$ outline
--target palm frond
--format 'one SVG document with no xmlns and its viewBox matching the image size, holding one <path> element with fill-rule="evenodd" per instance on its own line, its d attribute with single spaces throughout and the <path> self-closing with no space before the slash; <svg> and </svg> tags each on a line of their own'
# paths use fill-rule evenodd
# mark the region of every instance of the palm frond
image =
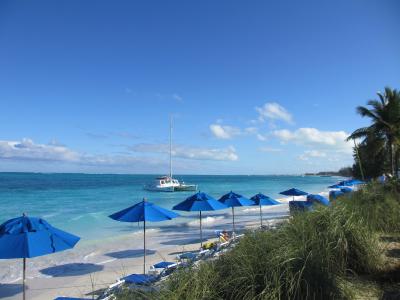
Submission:
<svg viewBox="0 0 400 300">
<path fill-rule="evenodd" d="M 349 141 L 353 139 L 364 138 L 371 134 L 371 131 L 370 127 L 364 127 L 356 130 L 345 140 L 348 141 Z"/>
<path fill-rule="evenodd" d="M 363 106 L 358 106 L 357 108 L 357 112 L 363 117 L 369 117 L 374 120 L 377 121 L 379 120 L 379 118 L 374 112 L 367 108 Z"/>
</svg>

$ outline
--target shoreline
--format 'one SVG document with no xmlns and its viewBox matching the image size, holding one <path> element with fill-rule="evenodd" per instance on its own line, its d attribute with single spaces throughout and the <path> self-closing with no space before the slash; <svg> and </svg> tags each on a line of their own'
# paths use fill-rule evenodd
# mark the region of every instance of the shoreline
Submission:
<svg viewBox="0 0 400 300">
<path fill-rule="evenodd" d="M 83 297 L 94 290 L 107 287 L 119 278 L 132 273 L 141 273 L 143 266 L 142 231 L 140 229 L 134 231 L 96 240 L 86 240 L 73 249 L 47 256 L 29 259 L 27 265 L 27 291 L 29 299 L 53 299 L 58 296 Z M 168 226 L 150 228 L 146 231 L 147 239 L 147 268 L 154 263 L 165 260 L 174 260 L 177 254 L 184 251 L 190 251 L 199 249 L 199 221 L 195 213 L 184 217 L 184 221 Z M 216 241 L 215 230 L 231 230 L 231 216 L 229 211 L 218 212 L 211 212 L 204 215 L 203 222 L 203 238 Z M 244 207 L 236 210 L 236 226 L 239 232 L 259 226 L 259 206 L 255 207 Z M 274 206 L 263 206 L 263 222 L 272 224 L 289 215 L 288 204 L 292 197 L 277 198 L 282 204 Z M 6 299 L 20 299 L 21 276 L 15 276 L 7 281 L 4 277 L 0 279 L 0 297 Z M 7 261 L 0 261 L 0 269 L 7 265 L 10 272 L 22 273 L 22 264 L 20 260 L 11 260 Z M 296 200 L 304 200 L 305 196 L 295 197 Z M 327 191 L 318 193 L 326 196 Z"/>
</svg>

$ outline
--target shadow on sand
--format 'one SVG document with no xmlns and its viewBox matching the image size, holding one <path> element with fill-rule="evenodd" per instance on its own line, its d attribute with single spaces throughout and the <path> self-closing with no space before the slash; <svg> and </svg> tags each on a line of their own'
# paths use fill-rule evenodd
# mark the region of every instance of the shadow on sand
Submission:
<svg viewBox="0 0 400 300">
<path fill-rule="evenodd" d="M 69 263 L 71 264 L 67 264 L 51 267 L 50 267 L 40 270 L 41 273 L 47 275 L 55 277 L 74 276 L 84 275 L 87 274 L 95 272 L 100 271 L 104 268 L 102 265 L 98 265 L 89 263 Z"/>
<path fill-rule="evenodd" d="M 0 298 L 6 297 L 10 297 L 16 295 L 20 293 L 22 293 L 22 284 L 0 284 Z M 26 289 L 28 289 L 27 286 Z"/>
<path fill-rule="evenodd" d="M 138 249 L 134 250 L 126 250 L 114 252 L 106 253 L 105 255 L 113 258 L 120 259 L 127 258 L 131 258 L 142 257 L 143 255 L 143 249 Z M 146 249 L 146 255 L 151 255 L 156 253 L 156 250 Z"/>
<path fill-rule="evenodd" d="M 162 242 L 159 244 L 166 245 L 184 245 L 200 243 L 200 239 L 198 238 L 186 238 L 182 239 L 175 239 L 167 241 Z M 208 241 L 205 239 L 203 239 L 203 242 Z"/>
</svg>

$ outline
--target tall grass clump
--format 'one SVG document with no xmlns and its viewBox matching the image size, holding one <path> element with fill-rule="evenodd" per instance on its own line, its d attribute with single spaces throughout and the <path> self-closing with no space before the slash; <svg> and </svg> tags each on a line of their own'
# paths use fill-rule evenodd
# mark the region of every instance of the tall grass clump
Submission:
<svg viewBox="0 0 400 300">
<path fill-rule="evenodd" d="M 365 273 L 373 271 L 380 265 L 380 254 L 377 239 L 368 227 L 363 224 L 361 219 L 355 214 L 341 206 L 335 206 L 331 208 L 319 207 L 313 212 L 296 215 L 285 225 L 276 231 L 248 233 L 233 250 L 214 261 L 200 264 L 198 268 L 183 270 L 172 275 L 165 287 L 160 293 L 159 298 L 168 299 L 343 299 L 349 297 L 349 293 L 341 283 L 344 277 L 351 273 Z"/>
<path fill-rule="evenodd" d="M 399 203 L 397 186 L 371 184 L 359 191 L 340 198 L 329 207 L 317 206 L 314 211 L 296 214 L 286 223 L 278 229 L 271 231 L 248 232 L 233 249 L 213 261 L 204 262 L 190 268 L 184 268 L 175 272 L 161 285 L 157 293 L 147 294 L 148 299 L 250 299 L 348 299 L 353 297 L 353 290 L 348 282 L 349 277 L 354 277 L 358 275 L 375 273 L 381 269 L 383 264 L 378 236 L 380 232 L 393 232 L 398 230 L 400 225 Z"/>
<path fill-rule="evenodd" d="M 365 224 L 373 231 L 391 233 L 395 233 L 400 231 L 400 201 L 398 189 L 398 185 L 394 182 L 383 185 L 378 183 L 370 183 L 358 191 L 357 191 L 339 199 L 336 204 L 339 206 L 343 206 L 350 211 L 360 216 Z"/>
</svg>

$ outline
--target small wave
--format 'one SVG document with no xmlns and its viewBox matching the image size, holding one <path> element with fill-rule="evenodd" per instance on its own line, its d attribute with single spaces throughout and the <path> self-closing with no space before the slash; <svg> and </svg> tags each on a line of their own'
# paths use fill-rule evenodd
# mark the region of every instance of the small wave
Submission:
<svg viewBox="0 0 400 300">
<path fill-rule="evenodd" d="M 212 224 L 218 221 L 225 219 L 223 216 L 216 217 L 212 217 L 208 216 L 208 217 L 202 219 L 202 224 L 208 225 L 206 224 Z M 197 226 L 195 227 L 199 226 L 200 221 L 198 220 L 195 220 L 188 222 L 184 225 L 192 227 Z"/>
<path fill-rule="evenodd" d="M 7 284 L 14 283 L 22 280 L 22 277 L 18 277 L 16 278 L 11 280 L 7 282 L 4 282 Z"/>
<path fill-rule="evenodd" d="M 70 219 L 72 221 L 76 221 L 84 217 L 84 215 L 79 215 Z"/>
<path fill-rule="evenodd" d="M 118 259 L 114 258 L 113 259 L 109 259 L 104 261 L 98 262 L 97 264 L 101 265 L 109 263 L 114 261 Z"/>
<path fill-rule="evenodd" d="M 91 257 L 96 255 L 96 252 L 92 252 L 84 256 L 84 260 L 86 260 Z"/>
</svg>

